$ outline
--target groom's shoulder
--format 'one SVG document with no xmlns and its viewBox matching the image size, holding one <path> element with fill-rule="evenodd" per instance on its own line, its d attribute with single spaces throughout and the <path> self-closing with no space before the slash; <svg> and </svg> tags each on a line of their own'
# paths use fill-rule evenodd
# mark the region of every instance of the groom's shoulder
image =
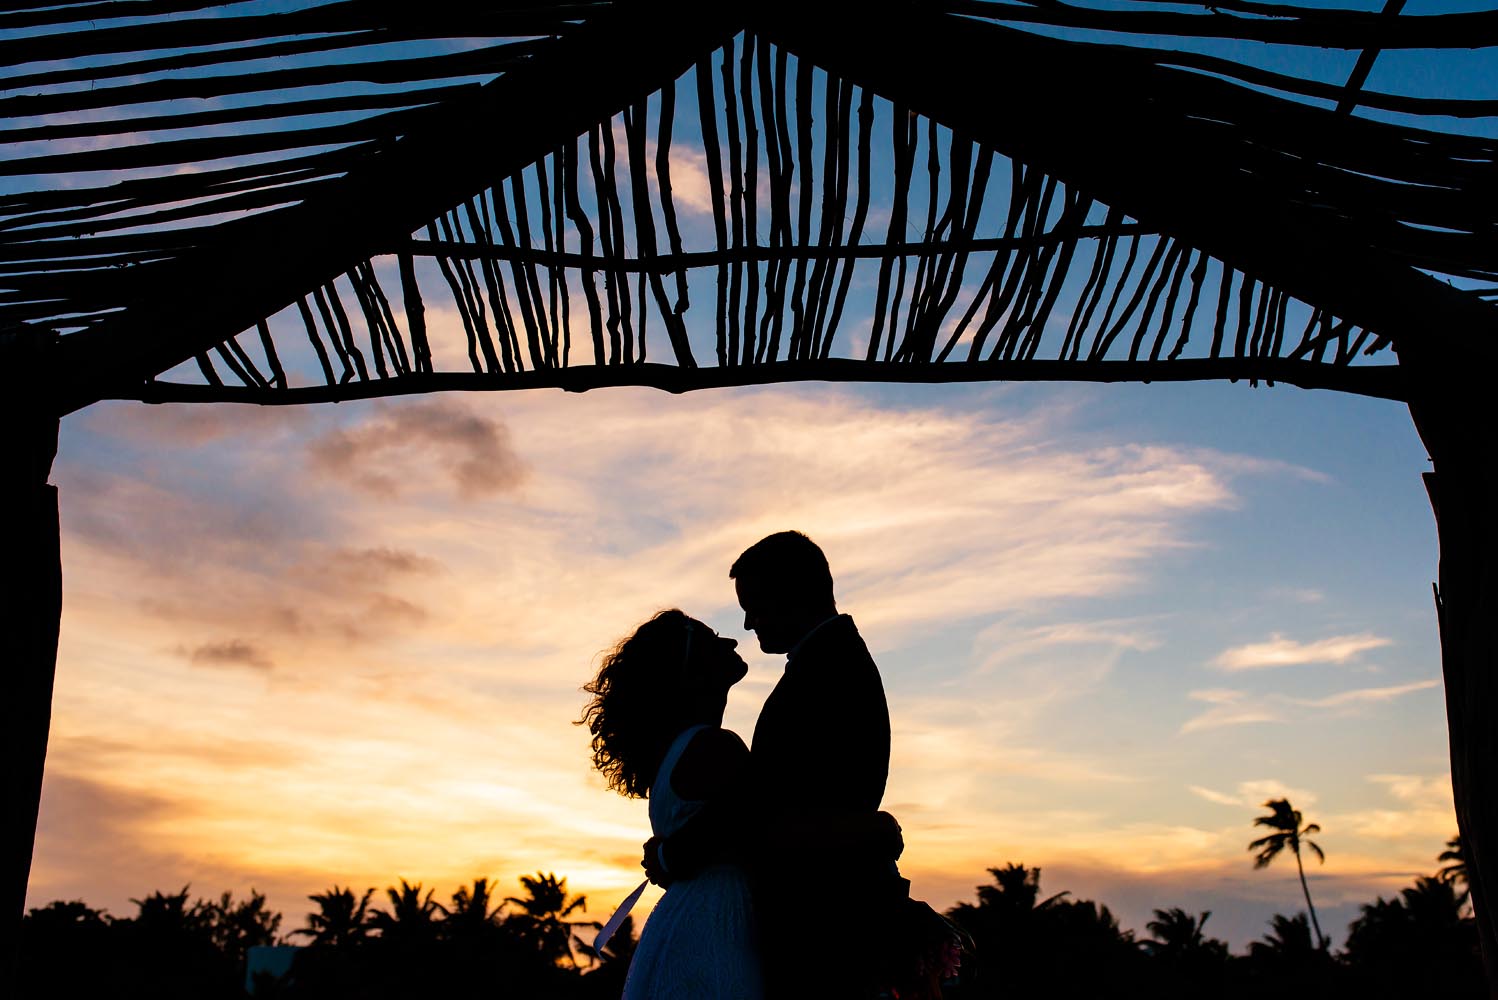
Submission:
<svg viewBox="0 0 1498 1000">
<path fill-rule="evenodd" d="M 815 659 L 849 667 L 864 666 L 876 668 L 865 642 L 851 616 L 844 614 L 826 624 L 808 639 L 806 653 Z"/>
</svg>

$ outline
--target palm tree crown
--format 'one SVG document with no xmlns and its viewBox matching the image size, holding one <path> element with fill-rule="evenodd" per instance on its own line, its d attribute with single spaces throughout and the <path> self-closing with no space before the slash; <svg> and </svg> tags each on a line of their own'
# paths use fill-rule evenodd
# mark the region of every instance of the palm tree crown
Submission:
<svg viewBox="0 0 1498 1000">
<path fill-rule="evenodd" d="M 558 879 L 554 873 L 538 873 L 534 876 L 521 876 L 520 881 L 526 893 L 524 897 L 507 897 L 504 902 L 518 906 L 522 912 L 510 919 L 522 938 L 536 951 L 556 964 L 568 963 L 576 967 L 576 959 L 572 950 L 573 928 L 583 926 L 600 926 L 593 922 L 567 920 L 575 911 L 586 910 L 586 896 L 568 896 L 566 878 Z"/>
<path fill-rule="evenodd" d="M 369 887 L 357 901 L 352 888 L 342 888 L 335 884 L 331 889 L 324 893 L 310 895 L 309 899 L 318 905 L 318 912 L 307 914 L 307 925 L 291 934 L 311 937 L 313 945 L 341 948 L 363 941 L 367 937 L 368 921 L 368 903 L 375 889 Z"/>
<path fill-rule="evenodd" d="M 1460 833 L 1446 841 L 1446 848 L 1438 855 L 1437 860 L 1446 863 L 1438 870 L 1437 877 L 1440 881 L 1453 885 L 1459 882 L 1464 886 L 1468 886 L 1467 870 L 1464 850 Z"/>
</svg>

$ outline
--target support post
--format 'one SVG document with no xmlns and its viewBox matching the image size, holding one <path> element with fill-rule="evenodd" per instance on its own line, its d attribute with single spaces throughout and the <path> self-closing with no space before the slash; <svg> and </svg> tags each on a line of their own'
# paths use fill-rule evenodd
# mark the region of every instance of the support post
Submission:
<svg viewBox="0 0 1498 1000">
<path fill-rule="evenodd" d="M 6 539 L 0 568 L 0 656 L 0 729 L 3 733 L 3 768 L 4 819 L 0 839 L 3 860 L 4 946 L 0 982 L 14 981 L 20 925 L 26 900 L 49 730 L 61 610 L 61 579 L 57 490 L 47 482 L 56 451 L 59 419 L 47 396 L 37 391 L 42 356 L 50 347 L 53 335 L 24 331 L 0 333 L 0 484 L 0 527 Z"/>
<path fill-rule="evenodd" d="M 1424 476 L 1438 527 L 1440 558 L 1436 594 L 1448 723 L 1453 789 L 1460 836 L 1490 994 L 1498 999 L 1498 481 L 1493 434 L 1498 425 L 1474 380 L 1449 371 L 1450 378 L 1422 378 L 1410 410 L 1435 467 Z"/>
</svg>

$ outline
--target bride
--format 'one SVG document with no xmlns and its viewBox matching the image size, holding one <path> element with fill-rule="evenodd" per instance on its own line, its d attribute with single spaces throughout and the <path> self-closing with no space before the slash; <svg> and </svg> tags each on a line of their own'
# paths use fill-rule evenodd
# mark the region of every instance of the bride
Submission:
<svg viewBox="0 0 1498 1000">
<path fill-rule="evenodd" d="M 652 833 L 669 837 L 711 799 L 733 797 L 747 778 L 750 753 L 738 735 L 721 727 L 728 692 L 748 671 L 735 640 L 717 635 L 711 628 L 673 608 L 656 614 L 605 657 L 596 677 L 583 689 L 593 696 L 581 720 L 592 734 L 593 761 L 612 789 L 630 797 L 648 797 Z M 631 962 L 624 989 L 624 1000 L 759 1000 L 763 994 L 749 879 L 741 864 L 715 863 L 691 879 L 672 883 L 649 917 Z"/>
</svg>

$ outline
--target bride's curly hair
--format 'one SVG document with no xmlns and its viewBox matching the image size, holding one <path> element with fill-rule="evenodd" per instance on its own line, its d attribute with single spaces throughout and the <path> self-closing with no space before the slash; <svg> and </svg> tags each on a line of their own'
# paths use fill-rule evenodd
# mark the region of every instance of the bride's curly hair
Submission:
<svg viewBox="0 0 1498 1000">
<path fill-rule="evenodd" d="M 605 655 L 596 677 L 582 688 L 592 696 L 577 724 L 586 725 L 592 735 L 593 765 L 606 777 L 609 787 L 630 798 L 646 797 L 667 749 L 686 721 L 682 684 L 690 651 L 690 637 L 694 631 L 708 632 L 707 627 L 674 608 L 657 613 Z"/>
</svg>

